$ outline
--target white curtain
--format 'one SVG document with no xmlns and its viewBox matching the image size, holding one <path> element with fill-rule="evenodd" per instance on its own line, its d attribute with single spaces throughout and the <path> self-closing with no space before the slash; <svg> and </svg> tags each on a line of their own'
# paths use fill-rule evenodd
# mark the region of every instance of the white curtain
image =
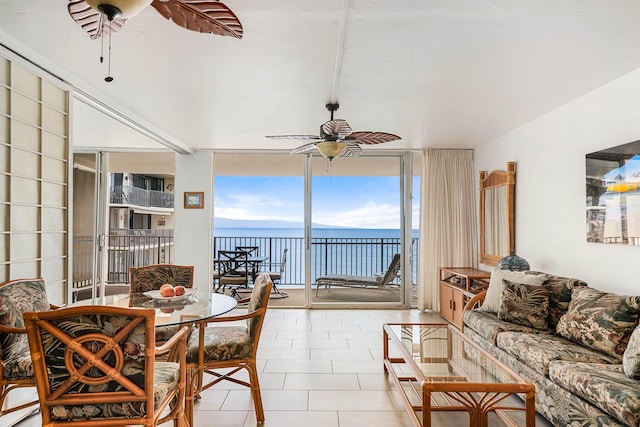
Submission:
<svg viewBox="0 0 640 427">
<path fill-rule="evenodd" d="M 418 305 L 419 310 L 439 310 L 438 301 L 438 267 L 476 267 L 478 258 L 477 215 L 475 176 L 472 150 L 427 149 L 423 151 L 421 190 L 420 246 Z"/>
</svg>

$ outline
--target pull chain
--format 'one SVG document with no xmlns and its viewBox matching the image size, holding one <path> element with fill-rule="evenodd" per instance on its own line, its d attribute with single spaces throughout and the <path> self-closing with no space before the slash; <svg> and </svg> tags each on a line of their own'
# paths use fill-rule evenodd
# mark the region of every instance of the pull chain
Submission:
<svg viewBox="0 0 640 427">
<path fill-rule="evenodd" d="M 109 34 L 108 55 L 108 76 L 104 78 L 106 82 L 111 82 L 115 79 L 111 76 L 111 45 L 112 25 L 112 18 L 109 18 Z"/>
<path fill-rule="evenodd" d="M 104 60 L 104 54 L 103 56 L 104 50 L 104 23 L 102 23 L 101 26 L 100 38 L 101 42 L 100 62 L 102 64 Z"/>
</svg>

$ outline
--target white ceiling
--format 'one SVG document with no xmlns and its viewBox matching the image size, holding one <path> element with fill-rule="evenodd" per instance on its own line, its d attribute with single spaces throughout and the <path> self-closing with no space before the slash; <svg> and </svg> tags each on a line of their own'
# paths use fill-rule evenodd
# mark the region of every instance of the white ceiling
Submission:
<svg viewBox="0 0 640 427">
<path fill-rule="evenodd" d="M 290 149 L 300 145 L 295 141 L 265 139 L 264 134 L 317 134 L 319 125 L 330 118 L 324 104 L 335 99 L 341 106 L 335 117 L 347 119 L 354 130 L 384 131 L 400 135 L 402 140 L 374 147 L 384 149 L 415 149 L 425 147 L 476 147 L 640 67 L 640 1 L 631 0 L 224 0 L 244 24 L 243 40 L 190 32 L 168 21 L 149 6 L 112 37 L 112 83 L 106 83 L 107 65 L 99 63 L 100 41 L 94 41 L 67 15 L 66 0 L 0 0 L 0 39 L 3 44 L 47 68 L 81 90 L 131 116 L 170 141 L 193 150 L 204 148 L 245 149 Z M 93 114 L 83 111 L 81 127 L 73 143 L 83 146 L 137 146 L 136 140 L 88 123 Z M 340 29 L 344 27 L 344 52 L 340 55 Z"/>
</svg>

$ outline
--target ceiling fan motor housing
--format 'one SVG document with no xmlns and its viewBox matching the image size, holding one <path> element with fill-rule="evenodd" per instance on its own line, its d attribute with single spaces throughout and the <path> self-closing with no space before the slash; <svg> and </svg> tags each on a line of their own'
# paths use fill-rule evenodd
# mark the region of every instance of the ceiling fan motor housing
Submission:
<svg viewBox="0 0 640 427">
<path fill-rule="evenodd" d="M 328 134 L 324 131 L 323 126 L 322 124 L 320 127 L 320 131 L 319 133 L 320 137 L 326 141 L 335 141 L 339 139 L 339 135 L 335 134 Z"/>
</svg>

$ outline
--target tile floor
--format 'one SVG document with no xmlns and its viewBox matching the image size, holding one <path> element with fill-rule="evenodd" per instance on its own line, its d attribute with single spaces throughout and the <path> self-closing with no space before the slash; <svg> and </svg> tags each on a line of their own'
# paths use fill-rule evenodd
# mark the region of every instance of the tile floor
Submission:
<svg viewBox="0 0 640 427">
<path fill-rule="evenodd" d="M 344 427 L 376 426 L 395 427 L 412 426 L 400 398 L 382 370 L 381 325 L 386 322 L 418 322 L 441 321 L 440 315 L 422 313 L 416 310 L 330 310 L 270 309 L 264 325 L 258 354 L 260 378 L 266 421 L 265 426 Z M 255 414 L 248 389 L 232 384 L 221 384 L 204 392 L 201 400 L 196 403 L 194 421 L 196 427 L 241 427 L 256 426 Z M 451 427 L 466 424 L 465 420 L 452 413 L 440 413 L 434 425 Z M 19 423 L 18 427 L 33 427 L 41 425 L 37 414 Z M 490 422 L 490 426 L 503 426 L 497 417 Z M 537 426 L 550 426 L 538 415 Z"/>
</svg>

